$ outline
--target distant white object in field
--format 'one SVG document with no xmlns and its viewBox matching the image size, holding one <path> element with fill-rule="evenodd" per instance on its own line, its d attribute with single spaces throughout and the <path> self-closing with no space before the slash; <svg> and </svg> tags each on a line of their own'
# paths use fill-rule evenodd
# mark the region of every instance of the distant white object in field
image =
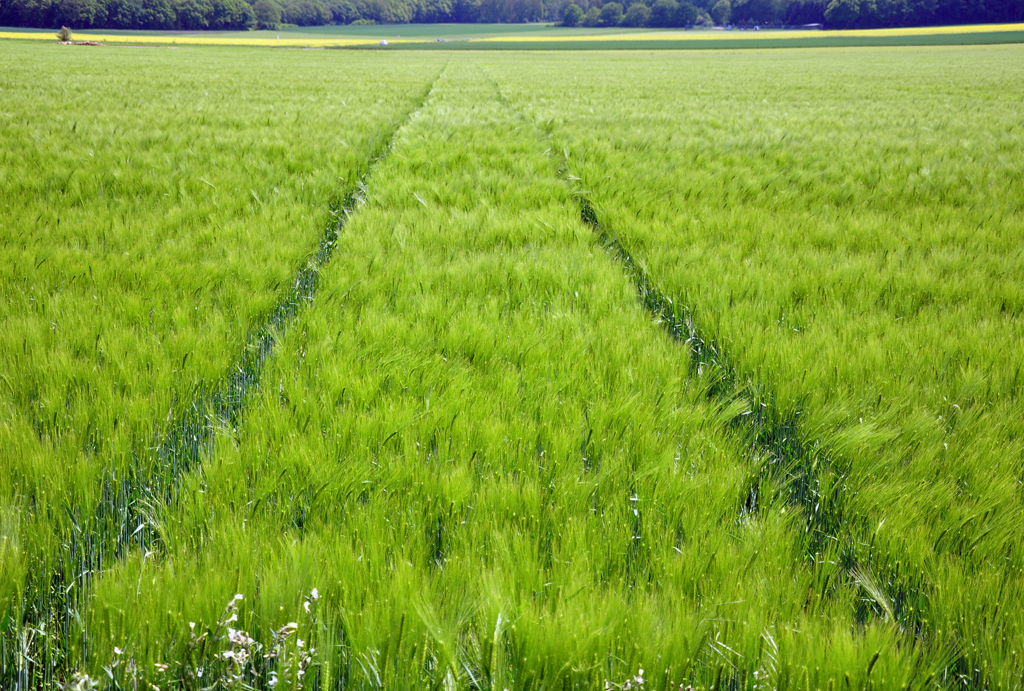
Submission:
<svg viewBox="0 0 1024 691">
<path fill-rule="evenodd" d="M 388 45 L 388 41 L 386 40 L 381 40 L 380 43 L 381 46 L 386 46 Z"/>
</svg>

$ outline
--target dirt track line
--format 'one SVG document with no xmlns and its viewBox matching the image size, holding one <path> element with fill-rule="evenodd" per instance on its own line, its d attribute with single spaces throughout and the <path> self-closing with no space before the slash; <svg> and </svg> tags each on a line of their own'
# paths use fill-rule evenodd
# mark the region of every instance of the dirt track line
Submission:
<svg viewBox="0 0 1024 691">
<path fill-rule="evenodd" d="M 755 514 L 770 501 L 780 499 L 801 510 L 803 552 L 812 569 L 819 573 L 820 599 L 829 598 L 841 586 L 855 586 L 859 591 L 854 617 L 859 625 L 871 620 L 891 619 L 914 644 L 927 647 L 931 638 L 929 601 L 932 588 L 922 573 L 914 573 L 898 555 L 883 554 L 854 529 L 857 524 L 872 525 L 851 512 L 850 497 L 857 491 L 849 484 L 849 464 L 832 453 L 823 442 L 803 434 L 799 420 L 800 410 L 788 415 L 781 411 L 770 388 L 741 375 L 724 353 L 719 340 L 701 331 L 689 306 L 664 294 L 638 259 L 600 222 L 594 206 L 579 185 L 578 179 L 568 173 L 570 162 L 563 159 L 561 172 L 576 200 L 582 222 L 592 229 L 599 243 L 629 277 L 645 310 L 668 331 L 672 338 L 690 348 L 692 371 L 705 387 L 707 399 L 732 412 L 730 426 L 743 437 L 757 466 L 743 494 L 738 511 L 740 519 Z M 944 652 L 941 658 L 949 661 L 944 677 L 960 681 L 959 688 L 986 688 L 986 682 L 962 646 Z M 914 686 L 925 687 L 932 678 L 927 670 L 919 670 Z M 830 560 L 839 565 L 835 574 L 824 574 L 821 568 Z M 965 642 L 961 634 L 954 638 Z"/>
<path fill-rule="evenodd" d="M 849 463 L 831 452 L 825 443 L 801 432 L 799 407 L 792 415 L 781 411 L 770 388 L 743 375 L 729 360 L 719 340 L 701 329 L 692 309 L 682 300 L 674 299 L 661 290 L 643 265 L 599 218 L 597 210 L 575 176 L 571 175 L 572 162 L 559 146 L 548 149 L 559 165 L 559 173 L 577 203 L 581 221 L 592 230 L 598 243 L 622 268 L 633 284 L 642 306 L 676 341 L 690 348 L 691 371 L 705 388 L 707 398 L 732 414 L 729 426 L 744 439 L 756 467 L 740 497 L 738 520 L 757 514 L 764 506 L 780 498 L 801 511 L 801 538 L 807 563 L 822 576 L 815 579 L 821 588 L 818 598 L 829 598 L 839 587 L 856 587 L 860 593 L 854 614 L 857 623 L 890 618 L 914 644 L 929 645 L 929 594 L 933 590 L 918 568 L 915 574 L 898 555 L 882 554 L 852 528 L 865 517 L 852 515 L 849 499 L 857 489 L 849 485 Z M 986 683 L 962 649 L 945 651 L 947 678 L 965 679 L 964 688 L 983 688 Z M 552 136 L 512 103 L 491 76 L 501 101 L 544 139 Z M 840 565 L 836 574 L 822 574 L 822 567 L 830 558 Z M 915 686 L 929 683 L 928 670 L 920 670 Z"/>
</svg>

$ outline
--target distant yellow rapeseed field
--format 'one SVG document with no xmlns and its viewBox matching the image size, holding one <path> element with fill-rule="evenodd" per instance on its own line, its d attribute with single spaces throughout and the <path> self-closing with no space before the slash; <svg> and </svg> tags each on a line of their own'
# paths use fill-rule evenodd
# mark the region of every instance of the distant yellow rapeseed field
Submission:
<svg viewBox="0 0 1024 691">
<path fill-rule="evenodd" d="M 267 46 L 294 47 L 341 47 L 378 44 L 378 39 L 329 38 L 283 38 L 279 39 L 253 36 L 249 37 L 234 35 L 208 35 L 128 34 L 91 34 L 81 34 L 81 39 L 103 43 L 181 45 Z M 55 40 L 55 32 L 41 30 L 37 32 L 0 32 L 0 39 L 11 38 L 16 39 Z"/>
<path fill-rule="evenodd" d="M 727 33 L 721 30 L 703 31 L 671 31 L 651 33 L 597 34 L 586 36 L 506 36 L 478 39 L 482 42 L 550 42 L 608 40 L 624 41 L 637 40 L 649 41 L 666 40 L 674 41 L 691 40 L 720 40 L 724 37 L 755 40 L 764 39 L 795 38 L 855 37 L 919 36 L 1024 31 L 1024 22 L 1018 24 L 946 26 L 851 30 L 748 31 L 731 31 Z"/>
<path fill-rule="evenodd" d="M 482 43 L 550 43 L 608 41 L 691 41 L 720 40 L 725 37 L 753 41 L 783 37 L 787 39 L 845 37 L 889 37 L 970 34 L 1024 31 L 1024 23 L 1011 24 L 900 28 L 836 31 L 805 30 L 791 31 L 685 31 L 614 33 L 597 32 L 591 35 L 510 35 L 467 40 Z M 199 35 L 195 34 L 180 35 L 153 33 L 129 34 L 81 34 L 84 40 L 115 44 L 203 45 L 303 47 L 346 47 L 378 45 L 379 38 L 338 37 L 334 38 L 287 36 L 283 38 L 260 36 L 245 36 L 243 32 L 228 34 Z M 55 40 L 54 31 L 36 31 L 0 32 L 0 39 Z M 389 39 L 389 44 L 423 43 L 424 39 Z"/>
</svg>

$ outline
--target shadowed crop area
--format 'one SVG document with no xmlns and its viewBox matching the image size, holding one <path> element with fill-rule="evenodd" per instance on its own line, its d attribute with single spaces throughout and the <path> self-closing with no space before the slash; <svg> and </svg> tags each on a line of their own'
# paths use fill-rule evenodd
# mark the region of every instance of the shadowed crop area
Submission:
<svg viewBox="0 0 1024 691">
<path fill-rule="evenodd" d="M 1022 401 L 1024 172 L 1024 50 L 1017 46 L 585 53 L 304 52 L 233 48 L 71 50 L 26 42 L 0 42 L 0 241 L 4 329 L 0 333 L 0 687 L 16 689 L 707 689 L 1018 689 L 1023 683 Z"/>
</svg>

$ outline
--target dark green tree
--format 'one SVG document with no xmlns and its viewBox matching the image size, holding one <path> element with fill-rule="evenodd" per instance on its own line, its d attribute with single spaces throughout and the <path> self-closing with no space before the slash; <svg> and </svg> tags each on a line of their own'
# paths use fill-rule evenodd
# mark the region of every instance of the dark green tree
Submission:
<svg viewBox="0 0 1024 691">
<path fill-rule="evenodd" d="M 732 13 L 732 6 L 729 0 L 718 0 L 712 7 L 709 13 L 713 21 L 718 25 L 723 26 L 729 23 Z"/>
<path fill-rule="evenodd" d="M 852 28 L 856 23 L 859 17 L 860 11 L 860 4 L 859 0 L 832 0 L 826 9 L 824 19 L 830 27 L 840 29 Z"/>
<path fill-rule="evenodd" d="M 681 27 L 686 27 L 693 26 L 696 22 L 699 16 L 699 11 L 695 6 L 686 0 L 682 0 L 678 5 L 674 25 Z"/>
<path fill-rule="evenodd" d="M 176 28 L 183 30 L 200 30 L 208 28 L 210 19 L 214 12 L 212 4 L 207 0 L 175 0 L 173 7 L 176 17 Z"/>
<path fill-rule="evenodd" d="M 232 29 L 247 29 L 254 24 L 255 19 L 252 7 L 244 0 L 212 0 L 213 12 L 210 22 L 210 28 L 223 30 Z"/>
<path fill-rule="evenodd" d="M 168 0 L 140 0 L 136 7 L 134 28 L 157 30 L 174 29 L 176 17 L 173 8 Z"/>
<path fill-rule="evenodd" d="M 774 22 L 781 18 L 782 10 L 782 0 L 748 0 L 745 6 L 745 18 L 754 23 L 761 24 Z"/>
<path fill-rule="evenodd" d="M 136 0 L 108 0 L 107 7 L 108 12 L 106 26 L 119 29 L 130 29 L 136 25 L 136 16 L 138 8 Z"/>
<path fill-rule="evenodd" d="M 420 0 L 416 8 L 415 21 L 421 23 L 437 23 L 451 21 L 451 17 L 453 8 L 452 0 Z"/>
<path fill-rule="evenodd" d="M 479 15 L 479 0 L 453 0 L 452 18 L 455 22 L 466 23 L 478 21 Z"/>
<path fill-rule="evenodd" d="M 54 7 L 54 13 L 53 26 L 66 26 L 78 28 L 90 28 L 94 26 L 102 26 L 105 22 L 107 15 L 107 7 L 96 0 L 59 0 Z"/>
<path fill-rule="evenodd" d="M 331 14 L 333 24 L 348 24 L 361 18 L 354 4 L 349 0 L 328 0 L 327 5 Z"/>
<path fill-rule="evenodd" d="M 649 25 L 655 27 L 669 27 L 673 25 L 678 8 L 678 3 L 674 0 L 657 0 L 652 7 L 649 21 Z"/>
<path fill-rule="evenodd" d="M 12 6 L 7 6 L 5 1 L 3 8 L 0 12 L 7 17 L 5 21 L 14 26 L 52 27 L 53 23 L 51 19 L 54 4 L 53 0 L 14 0 Z"/>
<path fill-rule="evenodd" d="M 577 4 L 573 3 L 566 8 L 563 18 L 562 25 L 568 27 L 576 27 L 581 25 L 585 16 L 583 11 Z"/>
<path fill-rule="evenodd" d="M 611 27 L 618 26 L 621 22 L 623 18 L 623 10 L 622 5 L 616 2 L 611 2 L 604 5 L 600 11 L 599 20 L 599 25 L 605 27 Z"/>
<path fill-rule="evenodd" d="M 282 16 L 280 7 L 272 0 L 257 0 L 253 6 L 253 11 L 257 28 L 261 29 L 272 30 L 280 28 Z"/>
<path fill-rule="evenodd" d="M 787 25 L 796 26 L 806 24 L 819 23 L 823 22 L 824 12 L 828 4 L 827 0 L 789 0 L 785 7 L 782 22 Z M 895 0 L 901 2 L 905 2 L 905 0 Z"/>
<path fill-rule="evenodd" d="M 496 23 L 508 21 L 506 18 L 511 14 L 509 11 L 509 4 L 502 0 L 479 0 L 480 21 L 488 23 Z"/>
<path fill-rule="evenodd" d="M 651 11 L 647 6 L 640 2 L 636 2 L 627 9 L 622 20 L 622 25 L 630 27 L 640 27 L 647 26 L 650 19 Z"/>
<path fill-rule="evenodd" d="M 301 26 L 316 26 L 329 24 L 333 16 L 328 7 L 319 0 L 294 0 L 285 5 L 282 12 L 283 21 Z"/>
<path fill-rule="evenodd" d="M 533 22 L 542 20 L 544 15 L 544 7 L 543 0 L 510 0 L 511 4 L 511 19 L 507 21 L 518 22 Z"/>
</svg>

